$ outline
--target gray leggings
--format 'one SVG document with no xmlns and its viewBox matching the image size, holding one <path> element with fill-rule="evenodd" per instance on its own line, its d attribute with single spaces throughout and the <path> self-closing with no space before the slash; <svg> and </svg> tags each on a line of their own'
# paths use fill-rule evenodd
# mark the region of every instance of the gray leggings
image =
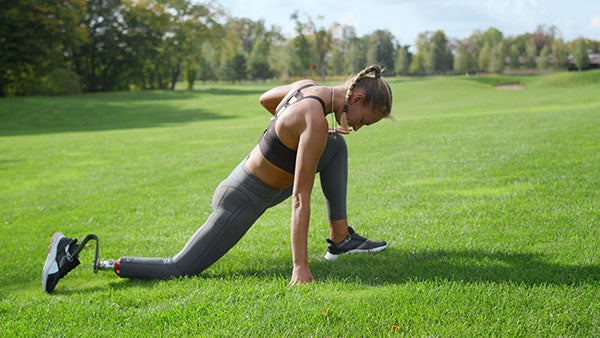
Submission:
<svg viewBox="0 0 600 338">
<path fill-rule="evenodd" d="M 278 189 L 267 186 L 247 170 L 244 159 L 224 181 L 219 184 L 213 196 L 212 205 L 213 211 L 206 221 L 194 234 L 179 253 L 170 258 L 120 257 L 120 276 L 124 278 L 153 279 L 167 279 L 173 277 L 197 275 L 220 258 L 236 244 L 255 222 L 267 209 L 280 203 L 291 195 L 293 187 Z M 328 216 L 330 221 L 346 219 L 346 197 L 348 165 L 347 147 L 343 137 L 330 135 L 318 165 L 322 190 L 325 197 Z"/>
</svg>

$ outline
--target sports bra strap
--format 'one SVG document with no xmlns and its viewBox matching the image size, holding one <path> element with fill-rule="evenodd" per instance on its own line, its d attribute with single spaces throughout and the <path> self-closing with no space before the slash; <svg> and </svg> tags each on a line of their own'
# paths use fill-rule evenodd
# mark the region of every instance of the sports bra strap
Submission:
<svg viewBox="0 0 600 338">
<path fill-rule="evenodd" d="M 312 86 L 316 86 L 316 84 L 308 84 L 306 85 L 305 85 L 297 89 L 296 92 L 299 92 L 304 89 Z"/>
<path fill-rule="evenodd" d="M 308 96 L 303 97 L 306 98 L 311 98 L 319 101 L 321 104 L 322 105 L 324 114 L 326 114 L 326 107 L 325 102 L 321 98 L 317 96 L 310 95 Z"/>
<path fill-rule="evenodd" d="M 273 117 L 276 117 L 280 111 L 281 110 L 287 107 L 289 102 L 291 98 L 300 93 L 304 89 L 312 86 L 316 86 L 316 84 L 306 84 L 287 94 L 286 96 L 281 102 L 276 109 L 275 116 Z M 303 96 L 299 99 L 301 100 L 305 98 L 311 98 L 319 101 L 321 104 L 323 108 L 324 115 L 326 115 L 326 106 L 324 101 L 320 97 L 312 95 L 308 95 L 310 96 Z"/>
</svg>

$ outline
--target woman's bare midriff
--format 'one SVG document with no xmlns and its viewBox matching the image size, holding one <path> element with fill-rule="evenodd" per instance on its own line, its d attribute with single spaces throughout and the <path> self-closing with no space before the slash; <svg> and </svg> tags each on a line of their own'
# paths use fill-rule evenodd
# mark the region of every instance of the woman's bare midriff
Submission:
<svg viewBox="0 0 600 338">
<path fill-rule="evenodd" d="M 288 187 L 293 184 L 294 176 L 291 174 L 276 166 L 267 160 L 261 153 L 258 144 L 251 152 L 245 163 L 246 168 L 255 176 L 264 183 L 271 187 L 278 189 L 282 189 Z"/>
</svg>

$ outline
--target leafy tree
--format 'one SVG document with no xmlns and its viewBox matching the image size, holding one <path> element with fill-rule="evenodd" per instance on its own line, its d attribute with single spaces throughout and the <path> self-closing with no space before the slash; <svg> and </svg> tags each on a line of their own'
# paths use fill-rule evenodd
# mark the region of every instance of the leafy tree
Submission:
<svg viewBox="0 0 600 338">
<path fill-rule="evenodd" d="M 484 72 L 489 70 L 489 65 L 491 48 L 489 43 L 486 42 L 482 49 L 479 51 L 478 60 L 478 67 L 480 71 Z"/>
<path fill-rule="evenodd" d="M 274 27 L 271 31 L 270 35 L 271 39 L 271 46 L 268 58 L 269 63 L 272 69 L 275 76 L 279 76 L 285 79 L 289 76 L 292 63 L 291 61 L 292 57 L 289 51 L 290 48 L 289 41 L 285 39 L 281 33 Z"/>
<path fill-rule="evenodd" d="M 549 58 L 550 50 L 548 46 L 544 45 L 540 52 L 538 63 L 537 65 L 539 69 L 545 69 L 549 67 Z"/>
<path fill-rule="evenodd" d="M 487 43 L 490 47 L 498 45 L 499 43 L 503 41 L 503 34 L 498 30 L 496 28 L 490 27 L 489 29 L 479 35 L 479 39 L 477 41 L 477 45 L 481 48 Z"/>
<path fill-rule="evenodd" d="M 57 0 L 7 0 L 0 2 L 0 96 L 29 94 L 36 85 L 38 78 L 49 74 L 55 69 L 65 69 L 70 68 L 68 62 L 72 54 L 85 39 L 85 32 L 79 24 L 85 12 L 86 2 L 82 0 L 63 1 Z"/>
<path fill-rule="evenodd" d="M 356 38 L 350 39 L 348 50 L 345 55 L 345 63 L 346 73 L 350 74 L 359 72 L 359 71 L 366 66 L 367 60 L 365 51 L 366 49 L 366 43 L 362 39 Z"/>
<path fill-rule="evenodd" d="M 531 37 L 526 43 L 525 59 L 525 63 L 526 67 L 530 68 L 535 68 L 536 66 L 537 48 L 535 42 Z"/>
<path fill-rule="evenodd" d="M 326 80 L 326 56 L 330 51 L 332 47 L 333 40 L 331 31 L 321 26 L 317 27 L 317 26 L 309 16 L 308 20 L 307 25 L 313 34 L 313 38 L 315 45 L 316 56 L 318 61 L 321 78 L 322 82 Z M 322 15 L 317 19 L 323 19 Z"/>
<path fill-rule="evenodd" d="M 82 22 L 86 29 L 89 38 L 74 55 L 74 64 L 77 71 L 82 76 L 82 84 L 85 91 L 109 91 L 126 89 L 129 83 L 128 78 L 136 65 L 133 50 L 129 44 L 125 32 L 127 28 L 126 23 L 122 18 L 121 11 L 121 0 L 88 0 L 87 5 L 87 10 Z"/>
<path fill-rule="evenodd" d="M 509 52 L 510 63 L 509 64 L 512 69 L 518 69 L 520 66 L 520 53 L 517 45 L 513 43 L 510 47 Z"/>
<path fill-rule="evenodd" d="M 573 62 L 577 67 L 579 71 L 588 67 L 589 67 L 590 62 L 587 50 L 587 42 L 583 37 L 574 41 L 572 48 L 573 58 Z"/>
<path fill-rule="evenodd" d="M 561 38 L 556 38 L 552 43 L 552 53 L 553 67 L 557 69 L 563 69 L 568 67 L 568 52 Z"/>
<path fill-rule="evenodd" d="M 438 73 L 443 72 L 447 72 L 451 70 L 453 61 L 451 52 L 450 51 L 447 38 L 442 30 L 438 30 L 431 35 L 429 39 L 425 62 L 425 67 L 428 72 Z"/>
<path fill-rule="evenodd" d="M 366 61 L 365 65 L 369 65 L 378 63 L 377 58 L 377 53 L 376 48 L 373 42 L 367 39 L 365 39 L 365 44 L 368 46 L 366 52 Z"/>
<path fill-rule="evenodd" d="M 546 47 L 550 48 L 555 37 L 558 31 L 557 27 L 553 25 L 547 29 L 546 29 L 544 25 L 538 25 L 536 31 L 531 34 L 531 39 L 535 42 L 536 46 L 538 52 L 541 52 L 542 48 Z"/>
<path fill-rule="evenodd" d="M 185 72 L 184 76 L 187 90 L 193 90 L 194 84 L 195 81 L 198 75 L 198 69 L 196 65 L 193 63 L 189 62 L 185 64 Z"/>
<path fill-rule="evenodd" d="M 456 47 L 456 50 L 454 58 L 454 62 L 453 66 L 455 71 L 461 73 L 466 73 L 470 71 L 471 67 L 471 61 L 470 59 L 471 55 L 468 51 L 466 46 L 460 42 Z"/>
<path fill-rule="evenodd" d="M 260 79 L 264 80 L 273 76 L 274 74 L 270 67 L 268 60 L 269 53 L 270 47 L 270 40 L 267 38 L 260 38 L 255 41 L 252 52 L 248 61 L 248 73 L 251 79 L 255 80 Z"/>
<path fill-rule="evenodd" d="M 416 53 L 412 58 L 411 63 L 409 67 L 409 73 L 412 74 L 418 75 L 419 74 L 423 74 L 425 73 L 425 69 L 424 65 L 425 61 L 424 58 L 424 54 L 420 53 Z"/>
<path fill-rule="evenodd" d="M 413 58 L 409 67 L 410 74 L 420 74 L 424 73 L 427 69 L 427 61 L 430 48 L 430 40 L 431 32 L 427 31 L 419 34 L 415 42 L 415 46 L 417 51 Z"/>
<path fill-rule="evenodd" d="M 343 51 L 339 48 L 334 48 L 333 51 L 332 55 L 329 62 L 328 62 L 331 66 L 331 70 L 334 75 L 340 75 L 344 74 L 344 55 Z"/>
<path fill-rule="evenodd" d="M 588 45 L 588 49 L 592 51 L 594 53 L 600 53 L 600 41 L 588 39 L 586 39 L 587 45 Z"/>
<path fill-rule="evenodd" d="M 356 38 L 356 35 L 354 27 L 339 24 L 334 22 L 330 27 L 330 30 L 332 38 L 332 52 L 328 62 L 331 68 L 332 73 L 338 75 L 349 73 L 345 62 L 351 40 Z"/>
<path fill-rule="evenodd" d="M 211 11 L 203 5 L 194 4 L 186 0 L 158 0 L 163 2 L 166 6 L 166 11 L 170 16 L 170 26 L 166 36 L 164 47 L 164 55 L 169 68 L 170 78 L 170 88 L 174 89 L 175 85 L 181 74 L 183 60 L 188 56 L 196 52 L 201 44 L 203 38 L 208 34 L 208 29 L 214 22 Z"/>
<path fill-rule="evenodd" d="M 264 39 L 268 29 L 265 28 L 263 19 L 255 22 L 246 18 L 232 18 L 227 25 L 227 29 L 232 31 L 233 35 L 240 41 L 241 49 L 245 55 L 250 55 L 252 52 L 257 41 Z"/>
<path fill-rule="evenodd" d="M 498 73 L 498 74 L 502 73 L 505 67 L 505 51 L 504 44 L 501 42 L 491 48 L 489 55 L 489 71 L 493 73 Z"/>
<path fill-rule="evenodd" d="M 407 49 L 411 46 L 405 45 L 407 46 L 399 46 L 397 49 L 397 53 L 395 63 L 395 69 L 398 75 L 407 75 L 408 73 L 412 55 Z"/>
<path fill-rule="evenodd" d="M 296 37 L 292 39 L 293 53 L 296 58 L 297 59 L 293 61 L 297 61 L 303 72 L 305 77 L 308 77 L 308 71 L 310 67 L 311 63 L 311 51 L 310 44 L 307 38 L 304 33 L 305 25 L 299 21 L 297 11 L 291 15 L 291 19 L 296 21 L 296 27 L 295 27 L 297 35 Z"/>
<path fill-rule="evenodd" d="M 365 37 L 373 50 L 374 60 L 368 60 L 368 64 L 375 63 L 382 65 L 384 69 L 384 74 L 393 74 L 394 72 L 396 48 L 395 47 L 396 43 L 393 34 L 387 30 L 376 30 L 375 32 L 366 37 Z"/>
</svg>

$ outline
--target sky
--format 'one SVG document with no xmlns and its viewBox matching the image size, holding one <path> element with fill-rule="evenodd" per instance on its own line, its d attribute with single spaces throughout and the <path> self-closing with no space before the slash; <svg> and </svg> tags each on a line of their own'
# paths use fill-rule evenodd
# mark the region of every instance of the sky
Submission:
<svg viewBox="0 0 600 338">
<path fill-rule="evenodd" d="M 281 27 L 283 33 L 289 36 L 294 35 L 294 22 L 289 18 L 293 12 L 298 11 L 301 21 L 305 21 L 308 15 L 319 25 L 327 27 L 334 22 L 355 27 L 358 36 L 368 35 L 378 29 L 388 29 L 401 45 L 412 45 L 420 32 L 443 30 L 447 37 L 460 39 L 468 37 L 476 30 L 484 31 L 490 27 L 500 30 L 505 37 L 534 32 L 538 25 L 557 26 L 561 36 L 567 41 L 583 37 L 600 41 L 600 0 L 417 0 L 345 0 L 341 1 L 313 0 L 296 1 L 266 0 L 214 0 L 235 17 L 244 17 L 256 20 L 263 19 L 268 28 L 274 25 Z M 321 15 L 323 20 L 316 20 Z"/>
</svg>

